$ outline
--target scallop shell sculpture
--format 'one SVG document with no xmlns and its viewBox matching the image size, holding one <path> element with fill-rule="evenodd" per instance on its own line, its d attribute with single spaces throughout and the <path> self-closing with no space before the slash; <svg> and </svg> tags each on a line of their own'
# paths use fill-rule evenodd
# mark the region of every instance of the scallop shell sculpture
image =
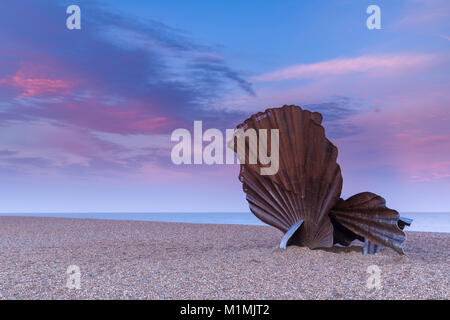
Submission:
<svg viewBox="0 0 450 320">
<path fill-rule="evenodd" d="M 288 245 L 306 246 L 312 249 L 330 247 L 337 243 L 348 246 L 355 239 L 366 241 L 367 253 L 376 253 L 380 246 L 388 246 L 402 254 L 401 245 L 405 237 L 400 227 L 411 222 L 407 220 L 399 220 L 398 212 L 385 207 L 384 199 L 372 193 L 359 194 L 344 201 L 340 197 L 343 181 L 340 168 L 336 161 L 338 153 L 337 148 L 326 138 L 324 129 L 321 124 L 322 117 L 320 113 L 308 111 L 294 105 L 286 105 L 281 108 L 272 108 L 253 115 L 238 126 L 239 131 L 247 133 L 250 128 L 258 139 L 267 139 L 266 151 L 278 147 L 279 153 L 279 169 L 275 174 L 263 175 L 261 170 L 267 166 L 260 161 L 258 150 L 265 147 L 258 143 L 258 148 L 251 148 L 250 138 L 245 139 L 244 147 L 239 146 L 237 134 L 228 144 L 236 153 L 240 147 L 240 155 L 245 150 L 245 157 L 242 157 L 239 178 L 242 183 L 251 212 L 264 222 L 277 228 L 285 234 L 280 245 L 283 250 Z M 272 142 L 270 129 L 278 129 L 279 136 L 278 145 L 271 146 Z M 249 161 L 253 157 L 257 162 Z"/>
<path fill-rule="evenodd" d="M 405 240 L 405 235 L 399 225 L 399 221 L 400 217 L 397 211 L 387 208 L 385 204 L 385 199 L 380 196 L 370 192 L 365 192 L 354 195 L 345 201 L 341 199 L 332 209 L 329 216 L 348 231 L 342 236 L 334 236 L 342 245 L 352 241 L 354 236 L 347 232 L 349 231 L 358 236 L 356 239 L 364 238 L 375 244 L 390 247 L 399 253 L 404 255 L 402 244 Z"/>
<path fill-rule="evenodd" d="M 286 233 L 293 226 L 302 220 L 300 228 L 290 239 L 290 243 L 312 248 L 329 247 L 333 246 L 333 228 L 329 215 L 331 209 L 339 199 L 342 186 L 342 178 L 340 168 L 336 162 L 337 156 L 337 148 L 326 138 L 324 129 L 321 125 L 322 116 L 318 113 L 313 113 L 296 106 L 285 106 L 281 108 L 268 109 L 263 113 L 257 113 L 236 127 L 243 130 L 254 129 L 259 135 L 260 129 L 279 129 L 279 169 L 276 174 L 264 176 L 260 174 L 261 168 L 265 166 L 260 163 L 250 164 L 251 148 L 246 144 L 245 163 L 241 165 L 240 179 L 252 212 L 263 221 Z M 272 142 L 268 134 L 267 141 Z M 268 145 L 267 149 L 271 150 L 272 146 Z"/>
</svg>

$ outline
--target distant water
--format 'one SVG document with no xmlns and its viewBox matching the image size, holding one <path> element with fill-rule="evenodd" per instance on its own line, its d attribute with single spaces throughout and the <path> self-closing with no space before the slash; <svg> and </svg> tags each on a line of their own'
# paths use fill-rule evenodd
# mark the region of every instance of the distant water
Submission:
<svg viewBox="0 0 450 320">
<path fill-rule="evenodd" d="M 0 216 L 21 216 L 44 217 L 75 218 L 105 219 L 120 220 L 155 221 L 164 222 L 200 223 L 205 224 L 228 224 L 251 225 L 266 225 L 249 212 L 247 213 L 31 213 L 9 214 L 0 213 Z M 405 212 L 400 215 L 414 220 L 411 226 L 406 230 L 415 231 L 440 232 L 450 232 L 450 213 L 434 213 L 430 212 L 416 213 Z"/>
</svg>

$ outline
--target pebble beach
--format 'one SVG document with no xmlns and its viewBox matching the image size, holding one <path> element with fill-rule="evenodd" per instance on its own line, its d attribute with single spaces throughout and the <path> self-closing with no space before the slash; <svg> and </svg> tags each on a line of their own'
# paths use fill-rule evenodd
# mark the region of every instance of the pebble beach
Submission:
<svg viewBox="0 0 450 320">
<path fill-rule="evenodd" d="M 282 233 L 272 227 L 260 226 L 199 224 L 57 218 L 14 217 L 0 217 L 0 299 L 445 299 L 449 299 L 450 249 L 450 233 L 408 232 L 404 248 L 406 255 L 402 256 L 390 249 L 384 248 L 376 255 L 364 256 L 361 252 L 361 242 L 349 247 L 335 247 L 324 250 L 311 250 L 307 248 L 291 246 L 284 252 L 278 248 Z M 80 271 L 80 289 L 67 287 L 67 267 L 76 265 Z M 372 286 L 370 279 L 373 266 L 379 271 L 379 281 L 377 287 Z"/>
</svg>

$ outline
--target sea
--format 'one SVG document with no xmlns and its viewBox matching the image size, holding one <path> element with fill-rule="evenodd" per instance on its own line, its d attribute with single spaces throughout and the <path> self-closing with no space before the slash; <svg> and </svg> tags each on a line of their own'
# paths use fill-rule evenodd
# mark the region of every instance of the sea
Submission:
<svg viewBox="0 0 450 320">
<path fill-rule="evenodd" d="M 127 220 L 146 221 L 169 222 L 190 223 L 213 224 L 257 225 L 267 225 L 249 212 L 236 212 L 210 213 L 206 212 L 198 213 L 183 213 L 171 212 L 169 213 L 0 213 L 0 216 L 20 216 L 41 217 L 64 218 L 104 219 L 113 220 Z M 400 216 L 413 219 L 412 225 L 405 230 L 413 231 L 436 232 L 450 232 L 450 212 L 403 212 Z"/>
</svg>

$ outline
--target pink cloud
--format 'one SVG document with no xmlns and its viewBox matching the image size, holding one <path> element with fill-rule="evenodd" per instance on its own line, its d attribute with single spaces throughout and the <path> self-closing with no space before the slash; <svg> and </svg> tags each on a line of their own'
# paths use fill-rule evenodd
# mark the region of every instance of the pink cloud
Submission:
<svg viewBox="0 0 450 320">
<path fill-rule="evenodd" d="M 158 109 L 158 105 L 146 100 L 135 100 L 129 99 L 124 102 L 117 102 L 105 105 L 102 96 L 92 95 L 84 98 L 82 101 L 73 100 L 61 102 L 57 101 L 56 102 L 50 101 L 45 103 L 45 108 L 37 108 L 21 107 L 21 113 L 38 118 L 50 119 L 82 128 L 97 131 L 124 134 L 151 133 L 159 133 L 173 127 L 182 125 L 176 120 L 165 116 L 161 116 Z"/>
<path fill-rule="evenodd" d="M 58 79 L 51 79 L 44 77 L 36 76 L 35 72 L 31 72 L 23 67 L 17 71 L 15 75 L 5 77 L 0 80 L 0 85 L 6 85 L 11 86 L 18 89 L 22 92 L 20 96 L 23 97 L 35 97 L 40 96 L 47 93 L 58 93 L 67 92 L 72 86 L 73 88 L 73 83 L 66 80 Z"/>
<path fill-rule="evenodd" d="M 11 156 L 0 159 L 0 167 L 13 169 L 24 174 L 51 175 L 58 175 L 61 170 L 72 167 L 79 167 L 89 168 L 92 164 L 93 160 L 106 159 L 110 164 L 117 163 L 117 157 L 114 155 L 125 149 L 114 144 L 97 138 L 85 130 L 69 126 L 63 126 L 47 121 L 35 121 L 30 123 L 16 122 L 12 122 L 6 125 L 2 129 L 2 148 L 15 151 Z M 109 169 L 104 166 L 104 170 Z"/>
<path fill-rule="evenodd" d="M 385 74 L 387 70 L 391 73 L 397 71 L 408 70 L 412 68 L 422 67 L 430 64 L 437 56 L 430 54 L 415 55 L 409 54 L 397 54 L 395 55 L 373 56 L 364 56 L 353 58 L 336 59 L 310 64 L 301 64 L 292 66 L 279 70 L 254 77 L 252 80 L 256 82 L 277 81 L 293 79 L 310 78 L 314 78 L 326 76 L 337 76 L 355 73 L 370 72 L 381 72 Z"/>
<path fill-rule="evenodd" d="M 443 143 L 449 143 L 450 141 L 450 135 L 436 135 L 434 136 L 430 136 L 419 138 L 414 141 L 415 144 L 420 145 L 427 145 Z"/>
<path fill-rule="evenodd" d="M 450 16 L 450 7 L 447 0 L 427 0 L 425 1 L 410 1 L 406 7 L 406 11 L 403 18 L 401 18 L 398 22 L 394 23 L 394 27 L 409 28 L 407 29 L 415 28 L 419 28 L 423 31 L 432 28 L 437 29 L 443 24 L 447 23 Z"/>
<path fill-rule="evenodd" d="M 154 118 L 148 118 L 140 120 L 135 121 L 131 123 L 131 127 L 136 130 L 141 132 L 145 132 L 149 130 L 156 130 L 159 128 L 164 128 L 166 127 L 168 123 L 172 123 L 172 122 L 169 118 L 165 117 L 156 117 Z"/>
<path fill-rule="evenodd" d="M 385 109 L 380 112 L 369 112 L 356 115 L 349 121 L 365 129 L 361 134 L 335 140 L 341 152 L 339 157 L 345 168 L 350 162 L 352 170 L 361 170 L 370 171 L 374 168 L 381 167 L 386 167 L 390 168 L 406 181 L 427 182 L 449 178 L 450 174 L 450 134 L 448 133 L 450 112 L 445 102 L 439 103 L 428 103 L 427 108 L 421 107 L 426 104 L 419 101 L 415 103 L 409 103 L 408 107 L 402 107 L 395 109 Z"/>
</svg>

